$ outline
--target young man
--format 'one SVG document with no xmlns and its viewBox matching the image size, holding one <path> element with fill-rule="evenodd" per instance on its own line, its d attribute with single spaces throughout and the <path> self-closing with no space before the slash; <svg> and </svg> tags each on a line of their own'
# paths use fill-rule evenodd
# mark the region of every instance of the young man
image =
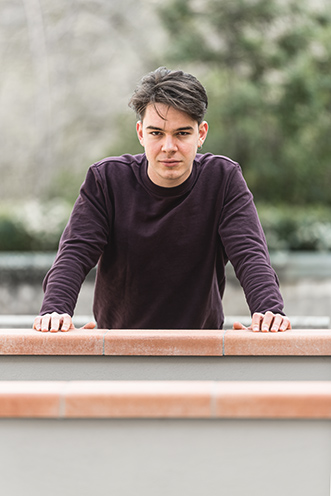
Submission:
<svg viewBox="0 0 331 496">
<path fill-rule="evenodd" d="M 256 331 L 284 331 L 290 328 L 290 321 L 283 313 L 283 303 L 276 276 L 271 266 L 264 236 L 250 192 L 243 178 L 239 165 L 226 157 L 197 153 L 207 136 L 208 124 L 203 120 L 208 104 L 206 92 L 200 82 L 190 74 L 160 68 L 142 79 L 131 99 L 130 105 L 138 114 L 137 135 L 146 153 L 137 156 L 126 155 L 103 160 L 90 167 L 68 224 L 62 236 L 57 257 L 44 282 L 45 295 L 40 315 L 34 320 L 34 328 L 39 331 L 67 331 L 73 328 L 72 317 L 80 288 L 88 272 L 98 263 L 93 311 L 99 328 L 182 329 L 222 329 L 224 318 L 221 301 L 225 285 L 225 265 L 230 260 L 245 293 L 252 315 L 251 330 Z M 238 322 L 235 328 L 245 328 Z M 95 326 L 91 323 L 84 326 L 90 328 Z"/>
</svg>

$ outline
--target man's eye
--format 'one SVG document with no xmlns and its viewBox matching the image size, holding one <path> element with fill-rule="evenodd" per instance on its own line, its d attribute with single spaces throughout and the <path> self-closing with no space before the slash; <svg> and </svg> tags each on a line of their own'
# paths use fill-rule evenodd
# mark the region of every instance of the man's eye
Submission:
<svg viewBox="0 0 331 496">
<path fill-rule="evenodd" d="M 157 131 L 152 131 L 150 134 L 153 136 L 159 136 L 161 133 Z"/>
<path fill-rule="evenodd" d="M 190 134 L 189 132 L 186 132 L 182 131 L 184 132 L 179 132 L 178 135 L 181 136 L 186 136 Z"/>
</svg>

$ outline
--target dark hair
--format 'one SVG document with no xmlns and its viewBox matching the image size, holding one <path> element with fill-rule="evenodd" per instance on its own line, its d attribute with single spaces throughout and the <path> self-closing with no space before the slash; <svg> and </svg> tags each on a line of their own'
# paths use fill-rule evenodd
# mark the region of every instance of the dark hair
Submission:
<svg viewBox="0 0 331 496">
<path fill-rule="evenodd" d="M 143 77 L 134 92 L 129 102 L 129 106 L 135 111 L 138 117 L 142 120 L 144 116 L 148 104 L 161 103 L 172 107 L 186 113 L 200 124 L 203 120 L 208 104 L 208 98 L 205 89 L 199 81 L 192 75 L 179 70 L 175 71 L 171 71 L 164 67 L 161 67 Z"/>
</svg>

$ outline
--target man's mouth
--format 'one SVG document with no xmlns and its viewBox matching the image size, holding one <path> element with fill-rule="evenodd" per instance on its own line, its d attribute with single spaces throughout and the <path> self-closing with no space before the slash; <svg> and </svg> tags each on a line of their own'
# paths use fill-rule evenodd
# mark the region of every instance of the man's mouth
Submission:
<svg viewBox="0 0 331 496">
<path fill-rule="evenodd" d="M 161 162 L 164 166 L 169 167 L 173 167 L 179 164 L 180 162 L 181 161 L 173 160 L 160 160 L 160 164 Z"/>
</svg>

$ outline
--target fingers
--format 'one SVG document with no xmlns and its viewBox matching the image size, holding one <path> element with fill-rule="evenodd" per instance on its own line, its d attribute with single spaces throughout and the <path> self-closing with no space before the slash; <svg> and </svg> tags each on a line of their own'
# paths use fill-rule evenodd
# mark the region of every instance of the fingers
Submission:
<svg viewBox="0 0 331 496">
<path fill-rule="evenodd" d="M 96 325 L 94 322 L 90 322 L 86 324 L 82 327 L 80 328 L 83 329 L 93 329 L 97 326 Z"/>
<path fill-rule="evenodd" d="M 277 332 L 281 327 L 283 323 L 283 316 L 278 314 L 274 317 L 270 330 L 270 331 L 275 332 Z"/>
<path fill-rule="evenodd" d="M 288 317 L 283 317 L 283 321 L 280 326 L 278 330 L 282 332 L 292 329 L 290 321 Z"/>
<path fill-rule="evenodd" d="M 260 313 L 254 313 L 252 317 L 252 323 L 250 327 L 250 329 L 254 331 L 255 332 L 257 332 L 261 330 L 261 324 L 263 320 L 264 315 Z"/>
<path fill-rule="evenodd" d="M 56 332 L 60 331 L 62 332 L 66 332 L 70 330 L 75 329 L 71 316 L 67 314 L 60 314 L 53 312 L 52 314 L 48 314 L 41 316 L 37 316 L 34 320 L 33 329 L 43 332 Z M 97 326 L 94 322 L 90 322 L 86 324 L 80 329 L 93 329 Z"/>
<path fill-rule="evenodd" d="M 292 328 L 288 317 L 268 311 L 264 314 L 260 313 L 254 313 L 252 319 L 252 323 L 250 327 L 255 333 L 260 331 L 265 332 L 278 332 L 278 331 L 282 332 Z"/>
<path fill-rule="evenodd" d="M 74 329 L 74 325 L 72 321 L 72 319 L 69 314 L 64 314 L 62 317 L 62 325 L 60 320 L 61 330 L 62 332 L 66 332 L 70 330 L 70 329 Z M 57 330 L 59 330 L 58 328 Z M 51 330 L 52 332 L 52 329 Z"/>
<path fill-rule="evenodd" d="M 247 330 L 247 327 L 246 327 L 242 324 L 239 322 L 234 322 L 233 325 L 233 329 L 236 330 Z"/>
<path fill-rule="evenodd" d="M 267 332 L 272 330 L 272 326 L 275 319 L 275 315 L 271 312 L 266 312 L 266 313 L 263 318 L 261 325 L 261 331 L 263 332 Z"/>
<path fill-rule="evenodd" d="M 71 316 L 67 314 L 60 314 L 53 312 L 52 314 L 48 314 L 41 316 L 37 316 L 34 320 L 33 329 L 43 332 L 56 332 L 60 331 L 65 332 L 69 331 L 70 329 L 74 329 L 74 327 Z"/>
</svg>

